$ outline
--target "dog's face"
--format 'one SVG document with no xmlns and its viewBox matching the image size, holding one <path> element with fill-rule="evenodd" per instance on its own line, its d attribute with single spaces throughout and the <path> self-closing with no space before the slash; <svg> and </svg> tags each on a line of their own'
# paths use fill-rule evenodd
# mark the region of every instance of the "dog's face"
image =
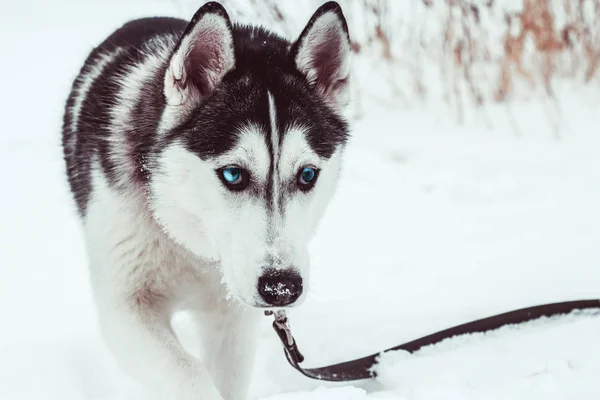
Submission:
<svg viewBox="0 0 600 400">
<path fill-rule="evenodd" d="M 224 9 L 216 3 L 208 3 L 197 12 L 173 55 L 166 72 L 164 91 L 167 103 L 161 122 L 161 148 L 153 168 L 150 189 L 153 214 L 169 235 L 198 256 L 219 261 L 227 289 L 235 299 L 255 307 L 282 307 L 297 304 L 306 292 L 309 269 L 308 242 L 324 212 L 336 186 L 343 148 L 347 138 L 347 126 L 339 114 L 346 101 L 349 70 L 350 47 L 346 23 L 337 3 L 328 3 L 317 10 L 296 42 L 292 44 L 261 29 L 239 27 L 233 28 Z"/>
</svg>

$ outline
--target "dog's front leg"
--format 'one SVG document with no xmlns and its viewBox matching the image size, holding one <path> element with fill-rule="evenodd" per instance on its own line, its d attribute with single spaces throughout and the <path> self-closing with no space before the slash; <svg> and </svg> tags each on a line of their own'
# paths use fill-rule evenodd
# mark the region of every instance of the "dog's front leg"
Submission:
<svg viewBox="0 0 600 400">
<path fill-rule="evenodd" d="M 207 313 L 199 313 L 195 314 L 197 325 L 202 334 L 204 351 L 207 367 L 224 399 L 229 400 L 245 400 L 247 396 L 256 350 L 258 321 L 259 315 L 257 310 L 249 309 L 245 310 L 224 306 Z"/>
<path fill-rule="evenodd" d="M 101 327 L 106 341 L 117 360 L 126 371 L 143 385 L 152 390 L 164 399 L 188 400 L 223 400 L 208 372 L 205 366 L 183 349 L 174 335 L 170 323 L 170 311 L 165 297 L 153 291 L 151 287 L 145 287 L 122 296 L 116 295 L 120 291 L 113 287 L 96 287 L 96 293 L 100 295 L 98 304 Z"/>
</svg>

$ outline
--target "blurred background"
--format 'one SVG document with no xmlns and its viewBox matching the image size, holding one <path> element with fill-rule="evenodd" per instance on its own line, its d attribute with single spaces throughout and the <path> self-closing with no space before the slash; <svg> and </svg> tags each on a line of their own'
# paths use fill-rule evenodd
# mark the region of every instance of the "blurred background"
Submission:
<svg viewBox="0 0 600 400">
<path fill-rule="evenodd" d="M 600 0 L 342 0 L 354 49 L 352 101 L 349 111 L 352 133 L 339 189 L 311 246 L 314 269 L 311 296 L 303 307 L 291 313 L 292 327 L 310 367 L 362 356 L 449 326 L 503 311 L 547 302 L 599 297 L 600 291 L 600 70 Z M 148 399 L 115 367 L 98 334 L 89 284 L 81 229 L 66 181 L 59 138 L 63 108 L 72 82 L 89 51 L 123 23 L 134 18 L 163 15 L 189 19 L 204 1 L 184 0 L 32 0 L 0 4 L 0 104 L 2 126 L 0 138 L 0 400 L 62 399 Z M 286 365 L 281 349 L 265 318 L 251 398 L 272 399 L 591 399 L 600 396 L 599 322 L 584 318 L 561 324 L 536 325 L 522 331 L 456 341 L 416 356 L 403 355 L 390 361 L 377 382 L 337 385 L 308 381 Z M 233 20 L 262 24 L 293 40 L 323 0 L 222 0 Z M 193 351 L 194 343 L 181 318 L 182 339 Z"/>
</svg>

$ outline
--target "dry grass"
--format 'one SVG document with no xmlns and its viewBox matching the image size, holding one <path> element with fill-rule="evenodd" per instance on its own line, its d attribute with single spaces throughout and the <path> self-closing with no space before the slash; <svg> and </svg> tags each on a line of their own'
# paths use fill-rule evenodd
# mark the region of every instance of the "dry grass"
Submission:
<svg viewBox="0 0 600 400">
<path fill-rule="evenodd" d="M 476 106 L 482 106 L 486 100 L 502 102 L 508 99 L 518 87 L 523 92 L 542 88 L 548 96 L 554 96 L 553 85 L 555 79 L 569 79 L 589 83 L 599 76 L 600 52 L 600 0 L 523 0 L 518 11 L 503 9 L 503 1 L 446 0 L 442 2 L 431 0 L 421 0 L 422 7 L 427 11 L 421 13 L 421 19 L 433 19 L 443 27 L 441 34 L 441 46 L 430 41 L 422 49 L 430 58 L 439 60 L 445 85 L 448 89 L 444 95 L 445 99 L 461 108 L 463 102 L 469 100 Z M 379 60 L 397 67 L 398 61 L 394 55 L 404 53 L 403 60 L 410 62 L 411 54 L 405 54 L 408 41 L 426 42 L 419 31 L 415 32 L 417 37 L 398 37 L 390 28 L 389 18 L 386 14 L 388 2 L 381 0 L 362 0 L 362 11 L 360 16 L 352 15 L 353 21 L 362 20 L 363 25 L 370 21 L 370 29 L 367 35 L 354 45 L 355 52 L 360 53 L 361 49 L 376 47 L 380 49 Z M 422 97 L 425 93 L 428 85 L 423 80 L 420 68 L 411 68 L 417 96 Z M 483 24 L 483 19 L 488 23 L 495 24 L 503 30 L 501 37 L 490 34 L 488 25 Z M 557 14 L 561 16 L 562 21 L 558 22 Z M 494 52 L 497 47 L 502 50 Z"/>
<path fill-rule="evenodd" d="M 574 77 L 583 71 L 585 82 L 589 82 L 597 74 L 600 55 L 597 32 L 592 32 L 595 26 L 586 23 L 583 12 L 585 2 L 581 0 L 577 3 L 567 0 L 563 3 L 568 21 L 561 29 L 557 26 L 548 0 L 524 0 L 524 6 L 523 11 L 514 15 L 507 15 L 507 24 L 517 24 L 517 35 L 511 34 L 508 30 L 504 39 L 505 54 L 500 67 L 501 74 L 497 92 L 495 96 L 496 100 L 501 101 L 505 99 L 515 81 L 514 75 L 515 71 L 533 85 L 536 75 L 542 78 L 542 83 L 548 95 L 553 95 L 552 84 L 553 77 L 560 75 Z M 539 60 L 538 69 L 528 70 L 523 67 L 523 54 L 524 44 L 527 39 L 531 39 L 535 46 L 534 57 Z M 559 70 L 560 58 L 566 54 L 571 61 L 570 68 Z M 593 2 L 597 14 L 600 10 L 600 4 L 597 0 Z"/>
</svg>

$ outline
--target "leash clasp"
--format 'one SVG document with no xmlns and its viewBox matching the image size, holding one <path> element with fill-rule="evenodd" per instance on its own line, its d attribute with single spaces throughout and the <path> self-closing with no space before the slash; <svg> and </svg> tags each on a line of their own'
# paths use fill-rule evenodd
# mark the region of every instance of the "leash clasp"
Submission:
<svg viewBox="0 0 600 400">
<path fill-rule="evenodd" d="M 267 310 L 263 313 L 267 316 L 274 315 L 273 327 L 282 343 L 288 360 L 295 364 L 301 363 L 304 359 L 303 355 L 300 352 L 295 341 L 288 323 L 288 319 L 284 310 Z"/>
</svg>

